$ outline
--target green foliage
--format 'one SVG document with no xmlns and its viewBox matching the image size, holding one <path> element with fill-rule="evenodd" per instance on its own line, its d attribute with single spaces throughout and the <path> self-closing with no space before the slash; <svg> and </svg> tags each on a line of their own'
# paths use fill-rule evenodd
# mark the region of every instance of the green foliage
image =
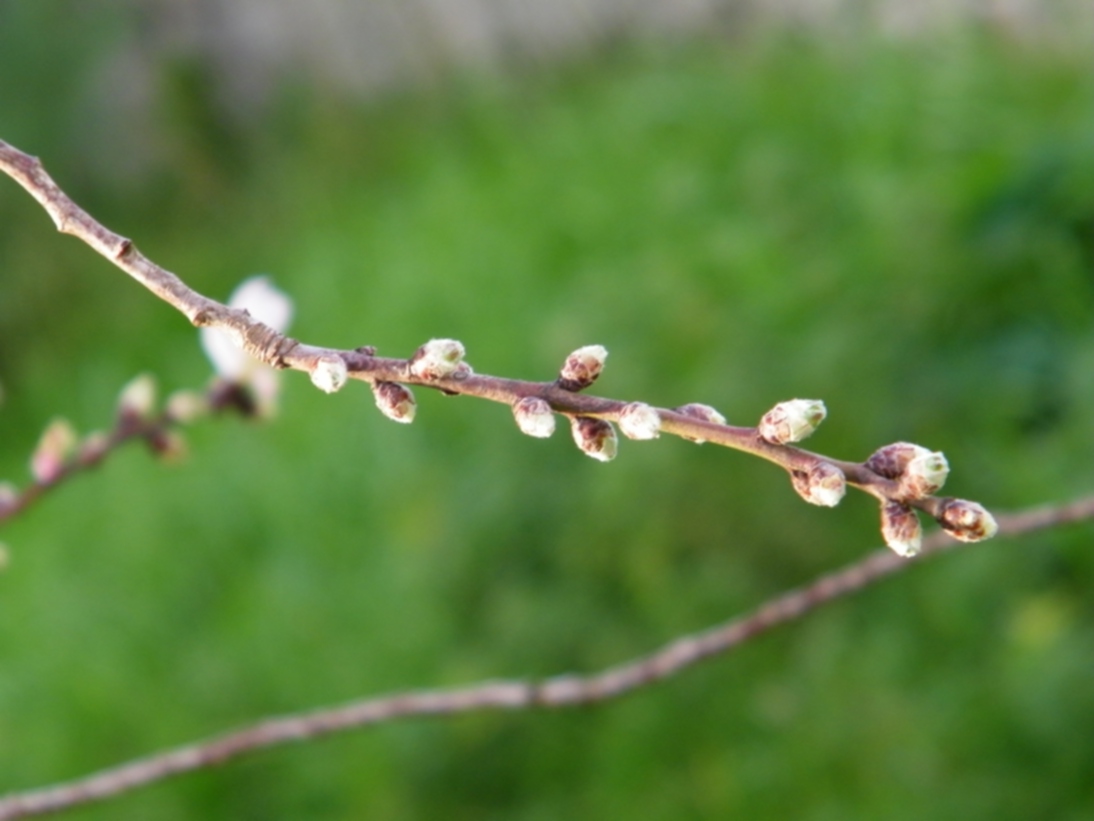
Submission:
<svg viewBox="0 0 1094 821">
<path fill-rule="evenodd" d="M 1093 172 L 1090 74 L 1082 58 L 970 32 L 920 41 L 773 38 L 672 48 L 626 48 L 581 65 L 526 76 L 470 78 L 363 106 L 323 90 L 292 88 L 252 131 L 218 112 L 200 67 L 165 66 L 162 113 L 173 137 L 165 162 L 139 184 L 82 175 L 67 134 L 87 111 L 24 105 L 4 137 L 36 154 L 95 215 L 203 292 L 223 298 L 242 277 L 264 270 L 296 298 L 295 337 L 404 356 L 432 335 L 460 338 L 479 372 L 550 379 L 570 349 L 599 342 L 612 352 L 597 392 L 664 405 L 706 401 L 742 424 L 791 396 L 823 397 L 831 414 L 809 446 L 851 460 L 898 439 L 945 450 L 954 469 L 947 490 L 999 510 L 1074 497 L 1091 490 Z M 382 418 L 359 383 L 330 398 L 288 374 L 281 414 L 268 425 L 206 421 L 189 432 L 191 459 L 171 468 L 134 449 L 62 489 L 4 531 L 13 559 L 0 582 L 0 791 L 64 778 L 273 714 L 404 688 L 599 669 L 741 612 L 878 544 L 874 503 L 854 493 L 835 511 L 806 507 L 771 466 L 709 445 L 625 442 L 611 466 L 581 457 L 563 429 L 547 442 L 519 436 L 506 408 L 421 393 L 418 421 L 401 427 Z M 79 818 L 592 818 L 1009 819 L 1089 817 L 1092 703 L 1089 662 L 1090 526 L 990 544 L 932 563 L 661 686 L 600 709 L 415 721 L 267 754 L 80 812 Z M 108 423 L 117 390 L 139 370 L 156 372 L 166 390 L 204 384 L 208 368 L 186 323 L 73 240 L 60 237 L 24 193 L 0 179 L 0 381 L 0 476 L 22 481 L 37 432 L 57 413 L 86 430 Z M 30 57 L 0 50 L 0 71 L 29 70 Z M 56 66 L 33 69 L 41 89 L 59 83 Z"/>
</svg>

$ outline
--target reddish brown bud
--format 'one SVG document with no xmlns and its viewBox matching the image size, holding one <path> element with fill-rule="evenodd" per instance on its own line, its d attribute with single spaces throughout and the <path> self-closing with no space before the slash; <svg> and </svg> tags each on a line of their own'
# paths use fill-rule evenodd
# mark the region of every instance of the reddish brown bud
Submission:
<svg viewBox="0 0 1094 821">
<path fill-rule="evenodd" d="M 976 542 L 991 538 L 998 532 L 998 525 L 991 513 L 978 503 L 960 499 L 949 499 L 944 504 L 938 520 L 943 529 L 954 538 L 964 542 Z"/>
<path fill-rule="evenodd" d="M 567 357 L 558 379 L 558 385 L 565 390 L 572 391 L 579 391 L 590 386 L 596 381 L 603 369 L 608 352 L 602 345 L 590 345 L 575 350 Z"/>
<path fill-rule="evenodd" d="M 893 501 L 882 502 L 881 513 L 883 538 L 888 546 L 901 557 L 912 557 L 919 553 L 922 543 L 922 529 L 918 518 L 914 510 L 901 502 Z"/>
</svg>

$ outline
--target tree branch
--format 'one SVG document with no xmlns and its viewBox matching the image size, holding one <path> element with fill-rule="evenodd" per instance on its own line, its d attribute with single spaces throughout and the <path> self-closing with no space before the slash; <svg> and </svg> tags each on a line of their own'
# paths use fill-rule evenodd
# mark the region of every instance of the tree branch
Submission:
<svg viewBox="0 0 1094 821">
<path fill-rule="evenodd" d="M 308 372 L 314 378 L 319 368 L 334 362 L 346 376 L 378 386 L 391 383 L 424 386 L 452 394 L 472 396 L 514 406 L 530 396 L 543 401 L 551 410 L 569 417 L 577 435 L 583 418 L 618 423 L 636 403 L 577 393 L 596 378 L 576 387 L 563 378 L 546 383 L 475 374 L 467 366 L 441 372 L 415 366 L 427 346 L 408 359 L 378 357 L 370 346 L 341 350 L 303 344 L 252 318 L 245 310 L 232 309 L 193 290 L 177 276 L 147 259 L 130 240 L 110 231 L 72 201 L 49 176 L 38 159 L 0 140 L 0 168 L 26 189 L 50 215 L 59 231 L 79 238 L 199 326 L 224 329 L 244 351 L 270 366 Z M 798 493 L 813 504 L 835 505 L 842 496 L 845 483 L 876 497 L 882 504 L 882 531 L 891 547 L 908 555 L 919 549 L 919 523 L 911 508 L 918 508 L 934 518 L 954 537 L 968 542 L 990 537 L 995 529 L 990 514 L 976 503 L 932 495 L 938 485 L 912 493 L 897 469 L 885 471 L 872 459 L 860 464 L 825 456 L 786 444 L 799 438 L 774 439 L 761 427 L 736 427 L 686 413 L 685 409 L 649 408 L 656 416 L 656 425 L 648 439 L 662 432 L 697 441 L 708 441 L 771 461 L 787 470 Z M 815 492 L 816 486 L 827 483 L 827 493 Z M 834 493 L 831 480 L 839 484 Z"/>
<path fill-rule="evenodd" d="M 856 562 L 770 600 L 749 613 L 698 633 L 682 636 L 650 654 L 590 675 L 561 675 L 539 682 L 516 680 L 489 681 L 465 687 L 409 691 L 355 701 L 339 706 L 272 718 L 208 739 L 162 752 L 68 782 L 0 797 L 0 821 L 57 812 L 108 798 L 179 775 L 220 764 L 260 750 L 409 717 L 444 716 L 484 710 L 558 709 L 608 701 L 672 676 L 704 660 L 724 653 L 778 626 L 798 619 L 819 607 L 864 588 L 913 564 L 887 550 L 876 551 Z M 1012 536 L 1094 518 L 1094 495 L 1068 504 L 1043 506 L 998 517 L 999 535 Z M 958 546 L 937 531 L 924 541 L 922 556 L 940 554 Z"/>
</svg>

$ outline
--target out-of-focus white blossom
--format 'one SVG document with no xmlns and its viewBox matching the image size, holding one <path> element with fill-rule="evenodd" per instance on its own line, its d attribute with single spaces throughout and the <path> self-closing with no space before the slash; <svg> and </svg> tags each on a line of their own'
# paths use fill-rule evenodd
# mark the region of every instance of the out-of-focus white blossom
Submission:
<svg viewBox="0 0 1094 821">
<path fill-rule="evenodd" d="M 240 341 L 224 329 L 210 327 L 199 330 L 202 346 L 213 365 L 217 375 L 224 380 L 250 389 L 258 415 L 267 415 L 275 409 L 279 388 L 279 376 L 275 370 L 255 359 L 243 351 Z M 229 298 L 228 306 L 234 309 L 246 310 L 253 318 L 282 334 L 288 329 L 293 313 L 293 303 L 287 295 L 273 286 L 268 276 L 262 275 L 248 278 L 238 286 Z"/>
</svg>

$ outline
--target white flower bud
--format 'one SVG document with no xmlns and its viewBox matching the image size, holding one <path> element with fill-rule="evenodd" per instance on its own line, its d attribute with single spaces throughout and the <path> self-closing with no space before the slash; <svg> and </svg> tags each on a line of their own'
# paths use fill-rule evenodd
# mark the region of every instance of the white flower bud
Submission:
<svg viewBox="0 0 1094 821">
<path fill-rule="evenodd" d="M 527 396 L 513 404 L 513 411 L 516 422 L 520 430 L 527 435 L 539 438 L 548 438 L 554 433 L 556 425 L 553 412 L 549 404 L 540 397 Z"/>
<path fill-rule="evenodd" d="M 592 385 L 598 378 L 604 367 L 608 352 L 602 345 L 591 345 L 582 347 L 569 354 L 559 375 L 558 384 L 562 389 L 570 391 L 579 391 Z"/>
<path fill-rule="evenodd" d="M 464 346 L 459 341 L 450 339 L 432 339 L 419 348 L 409 361 L 411 373 L 421 379 L 433 380 L 460 374 L 469 375 L 471 369 L 467 366 L 461 367 L 465 351 Z"/>
<path fill-rule="evenodd" d="M 708 405 L 697 403 L 691 403 L 675 408 L 675 411 L 684 415 L 704 421 L 721 425 L 725 425 L 727 421 L 725 416 L 720 413 L 714 408 Z M 700 444 L 704 443 L 708 440 L 699 437 L 683 436 L 687 440 Z"/>
<path fill-rule="evenodd" d="M 309 373 L 312 383 L 321 390 L 329 394 L 339 391 L 345 384 L 348 378 L 348 370 L 344 359 L 340 356 L 331 354 L 321 356 L 316 359 Z"/>
<path fill-rule="evenodd" d="M 763 416 L 758 427 L 758 432 L 761 438 L 772 444 L 780 445 L 800 441 L 812 434 L 826 416 L 825 404 L 819 400 L 795 399 L 778 404 Z"/>
<path fill-rule="evenodd" d="M 615 458 L 618 451 L 618 440 L 614 427 L 608 422 L 590 417 L 577 416 L 571 419 L 571 427 L 574 440 L 578 447 L 587 455 L 600 461 L 607 462 Z"/>
<path fill-rule="evenodd" d="M 805 501 L 820 506 L 833 507 L 839 504 L 846 492 L 846 481 L 843 472 L 830 463 L 821 461 L 816 463 L 809 471 L 791 471 L 791 479 L 793 487 Z"/>
<path fill-rule="evenodd" d="M 33 477 L 41 484 L 48 484 L 58 479 L 76 448 L 78 443 L 78 437 L 72 425 L 66 420 L 58 418 L 52 421 L 44 431 L 32 455 L 30 466 Z"/>
<path fill-rule="evenodd" d="M 147 419 L 153 412 L 156 400 L 156 386 L 155 379 L 149 374 L 140 374 L 125 385 L 120 393 L 117 406 L 119 415 L 125 419 L 140 420 Z"/>
<path fill-rule="evenodd" d="M 897 498 L 904 500 L 920 499 L 932 494 L 942 487 L 949 473 L 949 465 L 942 452 L 932 452 L 925 448 L 911 443 L 898 442 L 879 449 L 866 461 L 865 466 L 879 475 L 898 482 Z"/>
<path fill-rule="evenodd" d="M 409 424 L 414 420 L 416 409 L 416 401 L 410 389 L 398 383 L 383 381 L 378 381 L 371 386 L 377 406 L 385 416 L 394 421 Z"/>
<path fill-rule="evenodd" d="M 964 542 L 976 542 L 992 538 L 998 531 L 998 525 L 991 513 L 978 503 L 960 499 L 951 499 L 946 501 L 938 518 L 939 523 L 950 536 Z"/>
<path fill-rule="evenodd" d="M 881 531 L 886 544 L 901 557 L 911 557 L 918 554 L 922 545 L 922 529 L 918 518 L 914 510 L 901 502 L 893 501 L 882 502 L 881 512 L 882 524 Z"/>
<path fill-rule="evenodd" d="M 190 424 L 209 412 L 209 402 L 205 396 L 194 391 L 186 390 L 181 390 L 169 395 L 166 404 L 166 414 L 172 420 L 180 424 Z"/>
<path fill-rule="evenodd" d="M 650 405 L 640 402 L 633 402 L 626 405 L 620 413 L 618 424 L 621 431 L 629 438 L 639 440 L 645 440 L 654 439 L 660 437 L 661 419 L 657 411 Z"/>
</svg>

